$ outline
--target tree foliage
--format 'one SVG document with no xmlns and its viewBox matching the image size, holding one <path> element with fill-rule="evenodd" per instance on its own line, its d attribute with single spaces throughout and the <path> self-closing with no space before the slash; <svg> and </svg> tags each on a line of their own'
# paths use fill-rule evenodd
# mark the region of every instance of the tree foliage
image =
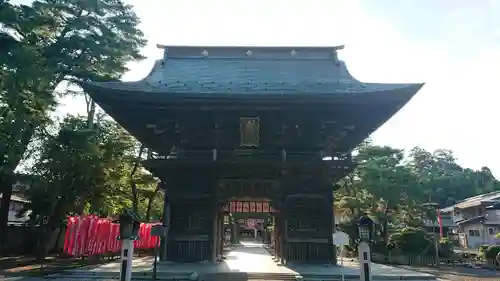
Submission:
<svg viewBox="0 0 500 281">
<path fill-rule="evenodd" d="M 0 253 L 5 239 L 7 217 L 14 171 L 24 157 L 31 142 L 50 122 L 49 114 L 53 111 L 57 100 L 56 88 L 63 82 L 67 89 L 72 87 L 71 81 L 80 80 L 100 80 L 118 79 L 126 70 L 126 64 L 132 60 L 142 59 L 140 48 L 146 44 L 143 34 L 138 28 L 139 20 L 130 6 L 119 0 L 94 0 L 82 1 L 60 0 L 40 0 L 28 5 L 16 5 L 6 1 L 0 1 L 0 50 L 2 54 L 0 58 L 0 153 L 4 155 L 0 164 L 0 186 L 3 195 L 0 211 Z M 64 90 L 63 94 L 71 91 Z"/>
<path fill-rule="evenodd" d="M 124 207 L 132 208 L 135 204 L 144 217 L 147 201 L 156 190 L 158 181 L 146 170 L 139 164 L 142 159 L 136 159 L 139 143 L 115 122 L 107 120 L 102 121 L 92 130 L 87 129 L 86 118 L 69 116 L 61 122 L 57 135 L 46 135 L 41 146 L 41 153 L 31 172 L 39 177 L 43 184 L 31 189 L 32 195 L 30 199 L 34 203 L 43 203 L 38 206 L 33 206 L 35 214 L 46 214 L 56 217 L 52 210 L 46 208 L 50 206 L 61 205 L 62 215 L 74 213 L 90 213 L 102 216 L 114 216 Z M 137 195 L 133 195 L 131 191 L 132 184 L 136 185 Z"/>
<path fill-rule="evenodd" d="M 431 153 L 417 146 L 406 153 L 402 150 L 386 146 L 379 146 L 366 142 L 357 149 L 354 160 L 358 165 L 354 172 L 346 176 L 340 183 L 340 187 L 335 193 L 335 206 L 336 215 L 346 220 L 354 219 L 364 212 L 368 213 L 378 222 L 380 229 L 381 239 L 387 244 L 389 239 L 391 226 L 404 225 L 411 227 L 420 227 L 424 219 L 436 219 L 436 212 L 428 207 L 424 203 L 434 203 L 441 207 L 449 206 L 456 202 L 475 195 L 500 190 L 500 183 L 486 166 L 478 170 L 460 167 L 451 150 L 439 149 Z"/>
</svg>

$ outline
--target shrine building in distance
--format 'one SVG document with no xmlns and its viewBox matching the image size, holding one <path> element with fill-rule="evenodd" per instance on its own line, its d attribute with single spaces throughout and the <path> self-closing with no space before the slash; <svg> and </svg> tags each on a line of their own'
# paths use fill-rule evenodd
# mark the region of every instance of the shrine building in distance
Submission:
<svg viewBox="0 0 500 281">
<path fill-rule="evenodd" d="M 334 229 L 333 196 L 336 182 L 354 169 L 351 151 L 398 111 L 416 94 L 423 84 L 401 84 L 363 83 L 352 77 L 343 61 L 339 60 L 337 53 L 344 46 L 330 47 L 216 47 L 158 46 L 164 49 L 164 57 L 156 62 L 148 76 L 138 82 L 84 82 L 81 86 L 106 112 L 154 153 L 152 158 L 145 161 L 144 166 L 160 179 L 166 190 L 165 219 L 169 225 L 168 238 L 162 240 L 163 260 L 182 262 L 210 261 L 215 262 L 221 259 L 223 254 L 223 239 L 227 234 L 228 216 L 237 212 L 261 212 L 271 217 L 271 241 L 279 258 L 288 262 L 329 263 L 336 259 L 331 235 Z"/>
</svg>

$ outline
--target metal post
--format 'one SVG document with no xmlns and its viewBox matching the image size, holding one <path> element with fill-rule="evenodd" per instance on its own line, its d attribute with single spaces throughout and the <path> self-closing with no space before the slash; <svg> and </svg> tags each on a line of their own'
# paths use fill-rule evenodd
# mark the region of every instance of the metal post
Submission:
<svg viewBox="0 0 500 281">
<path fill-rule="evenodd" d="M 162 238 L 166 241 L 168 233 L 168 226 L 158 225 L 154 225 L 151 229 L 151 235 L 152 237 L 156 237 L 157 239 L 154 250 L 154 254 L 153 273 L 153 281 L 157 280 L 157 271 L 158 259 L 159 257 Z"/>
<path fill-rule="evenodd" d="M 131 281 L 132 273 L 132 264 L 134 245 L 133 240 L 129 239 L 123 239 L 122 242 L 121 262 L 120 275 L 120 281 Z"/>
<path fill-rule="evenodd" d="M 157 279 L 157 268 L 158 258 L 160 247 L 160 237 L 158 237 L 155 247 L 154 259 L 153 268 L 153 281 L 156 281 Z"/>
<path fill-rule="evenodd" d="M 360 242 L 360 243 L 358 247 L 359 259 L 361 268 L 360 269 L 360 281 L 370 281 L 372 280 L 371 267 L 371 258 L 370 247 L 368 243 L 366 242 Z"/>
</svg>

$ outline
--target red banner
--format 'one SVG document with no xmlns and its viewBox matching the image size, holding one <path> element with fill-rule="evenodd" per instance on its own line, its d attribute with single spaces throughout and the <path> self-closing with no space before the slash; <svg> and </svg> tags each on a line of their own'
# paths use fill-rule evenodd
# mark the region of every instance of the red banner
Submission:
<svg viewBox="0 0 500 281">
<path fill-rule="evenodd" d="M 268 202 L 248 201 L 230 201 L 229 204 L 228 210 L 233 213 L 237 213 L 242 212 L 246 213 L 248 212 L 252 213 L 257 212 L 257 213 L 266 212 L 276 212 L 276 210 L 270 206 Z"/>
<path fill-rule="evenodd" d="M 437 221 L 439 225 L 440 237 L 441 238 L 443 238 L 443 224 L 441 214 L 439 209 L 436 210 L 437 214 Z"/>
<path fill-rule="evenodd" d="M 73 216 L 68 218 L 65 236 L 63 252 L 69 255 L 77 257 L 119 252 L 121 248 L 121 243 L 118 239 L 119 235 L 119 224 L 113 223 L 108 219 L 100 218 L 96 216 L 90 215 L 88 216 Z M 151 228 L 154 223 L 141 223 L 139 233 L 139 239 L 134 242 L 135 248 L 142 249 L 150 249 L 156 246 L 158 237 L 151 236 Z"/>
</svg>

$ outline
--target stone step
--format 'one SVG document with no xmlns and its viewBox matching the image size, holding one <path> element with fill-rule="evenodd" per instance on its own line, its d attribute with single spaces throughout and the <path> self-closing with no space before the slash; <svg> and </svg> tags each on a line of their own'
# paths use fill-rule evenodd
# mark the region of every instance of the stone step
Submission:
<svg viewBox="0 0 500 281">
<path fill-rule="evenodd" d="M 70 278 L 76 280 L 80 279 L 97 280 L 118 280 L 120 276 L 120 272 L 100 271 L 94 271 L 77 270 L 73 271 L 63 272 L 47 276 L 48 278 L 57 279 L 66 279 Z M 196 273 L 190 272 L 157 272 L 157 280 L 196 280 L 198 276 Z M 152 280 L 153 272 L 149 271 L 143 272 L 132 272 L 132 280 Z"/>
<path fill-rule="evenodd" d="M 179 280 L 192 281 L 196 280 L 203 281 L 246 281 L 250 280 L 281 281 L 295 281 L 299 280 L 310 281 L 359 281 L 359 275 L 344 275 L 342 279 L 342 274 L 304 274 L 300 275 L 281 273 L 259 273 L 231 272 L 209 273 L 203 273 L 199 275 L 194 272 L 157 272 L 157 280 Z M 106 272 L 86 271 L 75 271 L 63 272 L 51 275 L 46 277 L 53 279 L 78 280 L 119 280 L 119 272 Z M 371 277 L 373 281 L 435 281 L 438 279 L 433 276 L 426 277 L 420 276 L 401 276 L 375 275 Z M 152 280 L 153 275 L 151 271 L 145 272 L 134 272 L 132 276 L 132 280 L 137 281 L 148 280 Z"/>
<path fill-rule="evenodd" d="M 207 273 L 201 274 L 198 278 L 199 281 L 240 281 L 255 280 L 278 281 L 296 281 L 300 277 L 294 274 L 280 273 L 260 273 L 254 272 L 256 273 L 236 272 L 223 272 L 219 273 Z"/>
<path fill-rule="evenodd" d="M 307 281 L 342 281 L 340 280 L 349 281 L 359 281 L 361 276 L 352 274 L 342 276 L 341 274 L 316 274 L 302 274 L 300 279 Z M 413 276 L 409 275 L 405 276 L 399 275 L 372 275 L 372 280 L 375 281 L 397 281 L 395 280 L 402 281 L 435 281 L 438 279 L 434 276 L 419 276 L 417 275 Z"/>
</svg>

